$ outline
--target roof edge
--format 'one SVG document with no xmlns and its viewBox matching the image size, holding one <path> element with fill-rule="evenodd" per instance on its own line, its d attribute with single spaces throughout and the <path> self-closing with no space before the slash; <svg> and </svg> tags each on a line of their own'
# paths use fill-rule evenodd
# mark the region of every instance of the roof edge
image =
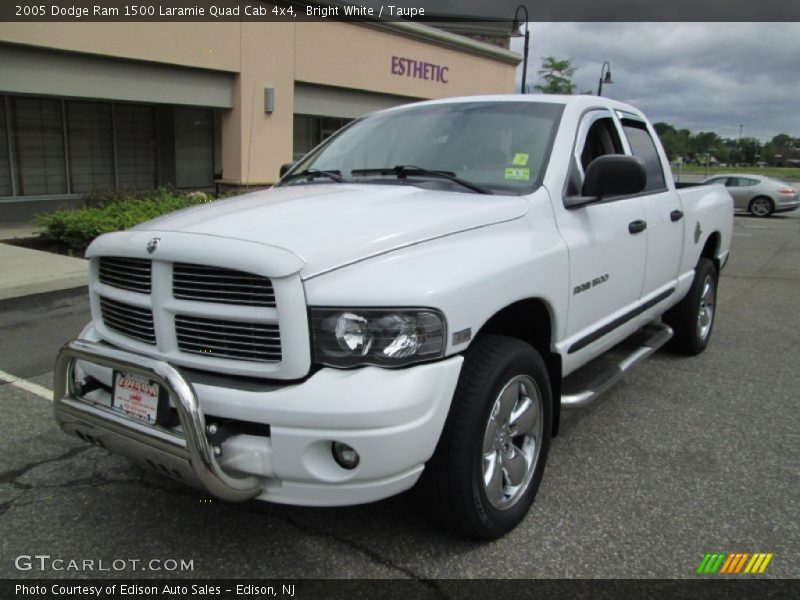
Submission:
<svg viewBox="0 0 800 600">
<path fill-rule="evenodd" d="M 426 25 L 404 21 L 365 21 L 357 21 L 357 24 L 414 39 L 450 48 L 515 66 L 522 62 L 522 55 L 505 49 Z"/>
</svg>

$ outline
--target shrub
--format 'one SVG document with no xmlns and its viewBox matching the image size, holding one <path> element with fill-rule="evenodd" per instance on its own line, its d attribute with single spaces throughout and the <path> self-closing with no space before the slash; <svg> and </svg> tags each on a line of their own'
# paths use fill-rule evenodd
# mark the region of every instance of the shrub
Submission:
<svg viewBox="0 0 800 600">
<path fill-rule="evenodd" d="M 75 210 L 67 209 L 48 214 L 40 214 L 35 217 L 34 222 L 45 229 L 43 236 L 51 240 L 63 243 L 73 252 L 83 253 L 93 239 L 101 234 L 126 229 L 135 225 L 174 211 L 210 201 L 209 196 L 201 192 L 182 194 L 166 188 L 161 188 L 152 192 L 125 197 L 112 193 L 94 193 L 89 199 L 89 205 Z"/>
</svg>

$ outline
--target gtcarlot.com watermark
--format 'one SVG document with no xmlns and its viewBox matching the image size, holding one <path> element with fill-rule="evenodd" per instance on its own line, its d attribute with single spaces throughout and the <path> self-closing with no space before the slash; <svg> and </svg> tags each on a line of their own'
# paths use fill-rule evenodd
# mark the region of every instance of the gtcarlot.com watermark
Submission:
<svg viewBox="0 0 800 600">
<path fill-rule="evenodd" d="M 23 554 L 17 556 L 14 560 L 14 566 L 18 571 L 49 572 L 76 572 L 99 573 L 134 571 L 167 572 L 189 572 L 194 571 L 194 560 L 166 558 L 147 559 L 129 558 L 102 559 L 88 558 L 67 558 L 41 554 L 30 555 Z"/>
</svg>

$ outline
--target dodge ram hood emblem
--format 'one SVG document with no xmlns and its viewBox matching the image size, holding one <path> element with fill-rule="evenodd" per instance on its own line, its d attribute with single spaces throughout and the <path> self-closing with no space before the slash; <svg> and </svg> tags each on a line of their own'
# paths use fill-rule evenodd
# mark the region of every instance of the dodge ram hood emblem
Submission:
<svg viewBox="0 0 800 600">
<path fill-rule="evenodd" d="M 160 242 L 161 237 L 160 239 L 159 237 L 154 237 L 148 242 L 146 247 L 147 251 L 149 254 L 153 254 L 156 250 Z"/>
</svg>

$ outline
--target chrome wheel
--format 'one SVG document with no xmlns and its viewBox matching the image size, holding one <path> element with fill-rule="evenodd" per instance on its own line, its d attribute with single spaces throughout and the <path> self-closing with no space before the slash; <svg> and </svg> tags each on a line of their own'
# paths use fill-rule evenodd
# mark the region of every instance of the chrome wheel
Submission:
<svg viewBox="0 0 800 600">
<path fill-rule="evenodd" d="M 704 279 L 699 305 L 697 319 L 697 334 L 699 339 L 703 341 L 709 336 L 713 322 L 715 298 L 715 282 L 713 276 L 709 275 Z"/>
<path fill-rule="evenodd" d="M 482 458 L 482 479 L 487 499 L 495 509 L 504 510 L 514 506 L 524 494 L 530 484 L 539 458 L 543 432 L 542 396 L 536 382 L 528 375 L 518 375 L 511 379 L 501 390 L 492 407 L 484 436 Z"/>
<path fill-rule="evenodd" d="M 751 213 L 755 216 L 761 217 L 768 216 L 772 211 L 772 205 L 769 199 L 760 197 L 753 200 L 751 204 Z"/>
</svg>

